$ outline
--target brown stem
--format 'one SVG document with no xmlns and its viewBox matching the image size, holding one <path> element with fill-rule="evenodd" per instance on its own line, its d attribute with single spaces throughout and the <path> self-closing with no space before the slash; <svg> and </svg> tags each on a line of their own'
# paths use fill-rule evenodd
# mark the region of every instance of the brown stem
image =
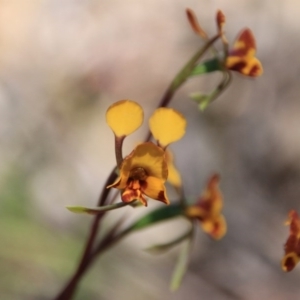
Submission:
<svg viewBox="0 0 300 300">
<path fill-rule="evenodd" d="M 89 255 L 98 232 L 99 225 L 104 213 L 95 216 L 91 227 L 89 236 L 87 240 L 81 260 L 76 271 L 69 281 L 63 289 L 54 300 L 67 300 L 71 299 L 74 293 L 78 283 L 90 263 L 89 259 Z M 101 195 L 98 202 L 98 206 L 102 206 L 105 202 L 107 196 L 108 196 L 110 189 L 106 189 L 106 187 L 114 182 L 117 178 L 116 169 L 114 168 L 110 174 L 106 182 Z M 163 107 L 167 105 L 171 99 L 175 91 L 171 88 L 172 84 L 167 90 L 162 98 L 158 107 Z M 102 242 L 98 245 L 96 253 L 92 256 L 94 257 L 102 252 L 101 248 Z M 151 134 L 150 131 L 146 141 L 151 140 Z"/>
<path fill-rule="evenodd" d="M 127 234 L 118 236 L 120 237 L 118 238 L 109 237 L 114 240 L 104 240 L 97 246 L 97 250 L 92 253 L 92 248 L 98 232 L 100 222 L 105 213 L 104 212 L 95 216 L 91 226 L 90 233 L 85 245 L 85 247 L 79 264 L 74 274 L 63 289 L 54 300 L 70 300 L 73 296 L 77 286 L 81 278 L 93 259 L 114 243 Z M 217 35 L 209 40 L 191 59 L 178 74 L 167 89 L 157 107 L 166 107 L 171 100 L 174 94 L 178 89 L 187 79 L 190 75 L 195 65 L 199 59 L 213 44 L 221 35 Z M 110 174 L 106 182 L 98 201 L 98 206 L 104 205 L 109 193 L 110 189 L 106 189 L 106 187 L 114 182 L 117 178 L 116 169 L 115 167 Z M 150 131 L 147 136 L 146 141 L 150 140 L 152 135 Z"/>
<path fill-rule="evenodd" d="M 78 283 L 88 265 L 88 259 L 94 242 L 98 232 L 99 225 L 101 220 L 104 215 L 104 212 L 95 216 L 90 229 L 90 233 L 86 242 L 82 256 L 76 271 L 72 277 L 63 289 L 54 300 L 67 300 L 71 299 L 74 293 Z M 101 194 L 98 201 L 98 206 L 104 205 L 110 190 L 111 189 L 106 189 L 106 186 L 114 182 L 117 177 L 115 167 L 111 172 L 104 186 Z"/>
<path fill-rule="evenodd" d="M 123 159 L 122 150 L 123 142 L 126 136 L 123 136 L 119 137 L 115 135 L 115 153 L 117 164 L 117 166 L 120 170 Z"/>
<path fill-rule="evenodd" d="M 102 240 L 97 247 L 86 259 L 83 264 L 80 265 L 69 281 L 59 295 L 53 299 L 58 300 L 71 300 L 76 290 L 78 284 L 81 279 L 94 259 L 114 244 L 121 240 L 128 232 L 123 232 L 118 235 L 115 235 L 115 233 L 125 219 L 123 218 L 110 230 Z"/>
</svg>

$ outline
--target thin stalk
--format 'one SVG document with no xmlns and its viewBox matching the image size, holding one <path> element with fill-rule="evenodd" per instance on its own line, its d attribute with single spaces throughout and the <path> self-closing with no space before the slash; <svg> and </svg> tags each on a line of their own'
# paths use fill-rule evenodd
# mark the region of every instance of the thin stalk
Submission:
<svg viewBox="0 0 300 300">
<path fill-rule="evenodd" d="M 75 272 L 68 282 L 63 288 L 61 292 L 53 300 L 70 300 L 73 296 L 77 286 L 81 278 L 94 258 L 105 250 L 110 246 L 115 243 L 129 233 L 125 231 L 111 240 L 109 239 L 101 241 L 94 253 L 92 250 L 99 228 L 100 223 L 105 213 L 104 211 L 103 213 L 97 214 L 94 218 L 90 228 L 90 232 L 85 245 L 81 259 Z M 163 95 L 157 107 L 165 107 L 169 104 L 178 88 L 187 80 L 191 73 L 197 62 L 221 35 L 218 34 L 207 42 L 202 48 L 195 53 L 195 54 L 182 69 L 171 83 Z M 106 187 L 114 182 L 117 178 L 116 167 L 111 172 L 102 190 L 97 206 L 103 206 L 105 203 L 111 189 L 106 189 Z M 152 134 L 149 132 L 145 140 L 150 141 Z"/>
<path fill-rule="evenodd" d="M 208 40 L 206 44 L 198 50 L 188 62 L 179 72 L 169 86 L 165 92 L 162 98 L 157 107 L 165 107 L 169 104 L 173 97 L 175 93 L 188 78 L 191 74 L 196 64 L 199 60 L 206 52 L 215 42 L 216 40 L 220 38 L 219 34 Z M 147 141 L 151 140 L 152 134 L 149 130 L 147 136 L 145 140 Z"/>
<path fill-rule="evenodd" d="M 97 214 L 112 210 L 118 209 L 125 206 L 136 204 L 139 201 L 135 200 L 137 201 L 127 202 L 129 203 L 124 202 L 120 202 L 108 205 L 96 207 L 92 207 L 74 206 L 67 206 L 66 208 L 70 211 L 76 213 L 83 214 L 81 213 L 88 214 L 92 214 L 97 215 Z"/>
<path fill-rule="evenodd" d="M 90 256 L 86 259 L 84 264 L 79 268 L 77 270 L 70 279 L 64 288 L 59 295 L 55 298 L 53 299 L 58 300 L 71 300 L 75 292 L 79 282 L 83 276 L 93 260 L 96 256 L 97 255 L 92 255 L 96 252 L 94 251 Z M 118 241 L 126 235 L 118 234 L 120 235 L 115 235 L 115 233 L 118 229 L 123 223 L 124 222 L 124 218 L 123 218 L 119 220 L 105 236 L 99 244 L 100 248 L 100 252 L 99 249 L 97 254 L 103 253 L 106 249 L 107 249 Z"/>
<path fill-rule="evenodd" d="M 115 135 L 115 153 L 117 164 L 117 166 L 120 170 L 123 159 L 122 150 L 123 142 L 126 136 L 123 136 L 119 137 Z"/>
<path fill-rule="evenodd" d="M 88 238 L 87 238 L 85 246 L 80 261 L 76 270 L 74 274 L 63 288 L 61 292 L 53 300 L 67 300 L 71 299 L 74 293 L 80 279 L 86 268 L 88 259 L 92 249 L 95 239 L 97 235 L 100 222 L 105 213 L 104 212 L 95 216 L 91 225 Z M 111 172 L 109 177 L 108 177 L 98 201 L 98 206 L 104 205 L 110 191 L 110 189 L 106 189 L 106 186 L 114 182 L 117 176 L 115 167 Z"/>
</svg>

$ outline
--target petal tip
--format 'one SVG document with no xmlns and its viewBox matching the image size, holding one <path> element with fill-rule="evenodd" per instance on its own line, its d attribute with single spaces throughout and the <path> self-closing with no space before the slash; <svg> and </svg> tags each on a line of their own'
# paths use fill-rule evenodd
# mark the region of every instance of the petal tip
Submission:
<svg viewBox="0 0 300 300">
<path fill-rule="evenodd" d="M 164 148 L 171 143 L 176 141 L 180 139 L 184 136 L 187 124 L 186 120 L 183 115 L 179 112 L 171 108 L 161 107 L 163 108 L 156 109 L 152 116 L 150 117 L 149 122 L 149 126 L 152 133 L 154 137 L 159 143 Z"/>
<path fill-rule="evenodd" d="M 112 130 L 117 137 L 127 136 L 137 130 L 141 125 L 143 121 L 144 115 L 142 107 L 134 101 L 126 99 L 128 100 L 121 100 L 116 102 L 109 107 L 106 112 L 106 121 L 108 125 Z"/>
</svg>

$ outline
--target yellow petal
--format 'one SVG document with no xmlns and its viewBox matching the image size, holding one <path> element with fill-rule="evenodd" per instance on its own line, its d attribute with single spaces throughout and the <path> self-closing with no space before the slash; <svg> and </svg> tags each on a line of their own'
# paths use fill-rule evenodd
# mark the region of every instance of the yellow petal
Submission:
<svg viewBox="0 0 300 300">
<path fill-rule="evenodd" d="M 190 218 L 194 218 L 203 219 L 207 214 L 207 213 L 204 209 L 199 206 L 193 205 L 189 206 L 188 206 L 185 211 L 185 215 Z"/>
<path fill-rule="evenodd" d="M 165 154 L 168 167 L 168 179 L 167 179 L 170 183 L 172 185 L 178 190 L 181 188 L 182 184 L 182 182 L 181 177 L 179 172 L 176 168 L 174 164 L 174 160 L 173 155 L 170 150 L 166 150 Z"/>
<path fill-rule="evenodd" d="M 223 215 L 219 215 L 219 216 L 212 219 L 208 219 L 203 221 L 201 221 L 201 225 L 204 232 L 208 233 L 212 238 L 216 239 L 220 239 L 225 235 L 227 230 L 227 226 L 226 221 Z"/>
<path fill-rule="evenodd" d="M 119 137 L 128 135 L 132 133 L 140 127 L 143 121 L 143 110 L 141 106 L 137 103 L 133 101 L 129 100 L 120 100 L 109 107 L 106 113 L 106 121 L 109 126 L 115 134 L 115 135 Z"/>
<path fill-rule="evenodd" d="M 136 168 L 142 168 L 146 171 L 146 175 L 155 177 L 163 180 L 164 182 L 167 178 L 168 174 L 167 164 L 165 158 L 165 152 L 161 148 L 150 142 L 146 142 L 138 145 L 131 153 L 131 154 L 124 159 L 120 169 L 120 173 L 121 177 L 128 178 L 129 173 Z"/>
<path fill-rule="evenodd" d="M 294 268 L 299 261 L 300 260 L 298 256 L 295 252 L 291 252 L 284 256 L 284 258 L 282 260 L 281 264 L 283 271 L 288 272 L 294 269 Z"/>
<path fill-rule="evenodd" d="M 248 57 L 232 56 L 228 56 L 226 60 L 226 67 L 231 70 L 236 71 L 246 76 L 255 77 L 261 76 L 263 72 L 263 68 L 261 63 L 256 57 L 246 56 Z"/>
<path fill-rule="evenodd" d="M 126 185 L 127 187 L 127 182 L 129 175 L 129 173 L 126 173 L 124 176 L 124 172 L 114 183 L 106 187 L 107 188 L 111 188 L 111 187 L 119 189 L 125 189 Z"/>
<path fill-rule="evenodd" d="M 167 196 L 166 191 L 164 184 L 164 182 L 160 179 L 156 178 L 152 176 L 148 176 L 144 184 L 141 185 L 142 192 L 147 196 L 151 198 L 162 202 L 166 204 L 169 204 L 170 202 Z"/>
<path fill-rule="evenodd" d="M 185 133 L 186 121 L 182 114 L 175 110 L 170 108 L 158 108 L 153 114 L 149 120 L 149 126 L 154 138 L 158 141 L 161 146 L 165 147 L 171 143 L 176 141 L 182 138 Z"/>
</svg>

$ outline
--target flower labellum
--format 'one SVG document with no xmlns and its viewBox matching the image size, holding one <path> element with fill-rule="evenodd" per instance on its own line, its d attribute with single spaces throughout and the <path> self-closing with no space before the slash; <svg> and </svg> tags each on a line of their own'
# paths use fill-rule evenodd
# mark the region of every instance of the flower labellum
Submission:
<svg viewBox="0 0 300 300">
<path fill-rule="evenodd" d="M 150 142 L 139 144 L 127 157 L 125 157 L 121 166 L 119 178 L 111 185 L 106 188 L 112 187 L 123 190 L 121 198 L 125 202 L 131 202 L 138 199 L 144 206 L 147 206 L 147 202 L 144 195 L 169 205 L 169 199 L 167 198 L 166 191 L 164 184 L 168 176 L 167 164 L 165 158 L 165 154 L 163 149 Z"/>
</svg>

